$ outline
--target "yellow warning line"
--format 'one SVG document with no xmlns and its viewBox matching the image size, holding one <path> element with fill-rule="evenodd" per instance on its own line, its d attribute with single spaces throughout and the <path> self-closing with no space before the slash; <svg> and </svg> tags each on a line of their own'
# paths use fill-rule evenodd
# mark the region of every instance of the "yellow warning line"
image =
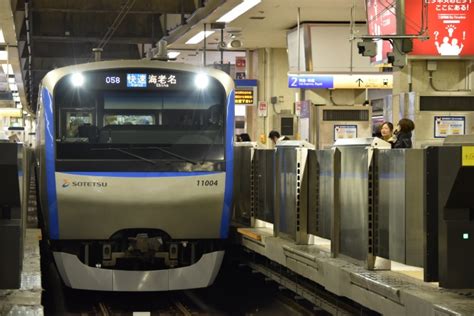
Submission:
<svg viewBox="0 0 474 316">
<path fill-rule="evenodd" d="M 258 234 L 245 228 L 239 228 L 238 227 L 237 232 L 245 236 L 255 240 L 260 241 L 262 240 L 261 235 Z"/>
</svg>

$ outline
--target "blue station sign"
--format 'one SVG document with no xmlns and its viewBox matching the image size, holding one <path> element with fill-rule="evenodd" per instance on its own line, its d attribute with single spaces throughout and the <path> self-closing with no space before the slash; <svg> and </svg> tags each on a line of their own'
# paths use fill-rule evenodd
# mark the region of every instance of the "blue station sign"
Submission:
<svg viewBox="0 0 474 316">
<path fill-rule="evenodd" d="M 288 75 L 288 88 L 298 88 L 315 89 L 319 88 L 320 89 L 330 89 L 334 88 L 334 77 L 325 75 Z"/>
</svg>

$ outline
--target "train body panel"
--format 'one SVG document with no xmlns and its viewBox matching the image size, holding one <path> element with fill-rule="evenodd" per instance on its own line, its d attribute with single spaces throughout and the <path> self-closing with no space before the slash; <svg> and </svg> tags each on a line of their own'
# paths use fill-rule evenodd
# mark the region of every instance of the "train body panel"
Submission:
<svg viewBox="0 0 474 316">
<path fill-rule="evenodd" d="M 99 175 L 82 175 L 56 172 L 56 184 L 59 231 L 59 239 L 108 239 L 119 230 L 134 228 L 156 228 L 167 232 L 172 239 L 220 238 L 222 212 L 224 201 L 225 173 L 160 173 L 136 174 L 116 173 L 115 176 Z M 76 224 L 85 219 L 89 222 L 84 226 Z"/>
</svg>

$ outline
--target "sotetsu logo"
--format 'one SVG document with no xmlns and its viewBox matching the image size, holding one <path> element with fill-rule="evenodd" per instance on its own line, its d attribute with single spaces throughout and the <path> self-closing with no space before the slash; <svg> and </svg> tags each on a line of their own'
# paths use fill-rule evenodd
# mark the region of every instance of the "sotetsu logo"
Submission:
<svg viewBox="0 0 474 316">
<path fill-rule="evenodd" d="M 68 179 L 63 179 L 63 183 L 62 186 L 63 188 L 76 187 L 91 187 L 104 188 L 108 186 L 108 184 L 107 182 L 99 181 L 71 181 Z"/>
</svg>

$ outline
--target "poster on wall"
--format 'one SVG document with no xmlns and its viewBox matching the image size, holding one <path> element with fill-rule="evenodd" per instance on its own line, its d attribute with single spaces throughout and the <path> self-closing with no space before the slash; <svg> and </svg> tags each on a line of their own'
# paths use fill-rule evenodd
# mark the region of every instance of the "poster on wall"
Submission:
<svg viewBox="0 0 474 316">
<path fill-rule="evenodd" d="M 258 116 L 261 117 L 267 117 L 268 115 L 268 103 L 265 101 L 259 101 L 258 104 Z"/>
<path fill-rule="evenodd" d="M 465 116 L 434 116 L 434 138 L 445 138 L 450 135 L 465 135 Z"/>
<path fill-rule="evenodd" d="M 396 0 L 367 0 L 367 11 L 368 31 L 369 35 L 393 35 L 397 33 L 396 18 Z M 371 59 L 371 63 L 385 63 L 387 60 L 387 53 L 392 51 L 392 44 L 388 41 L 380 40 L 376 40 L 377 50 L 377 55 Z"/>
<path fill-rule="evenodd" d="M 235 58 L 235 79 L 239 80 L 246 79 L 246 58 L 247 57 L 237 56 Z"/>
<path fill-rule="evenodd" d="M 353 138 L 357 138 L 357 125 L 334 125 L 334 141 L 335 141 L 339 139 Z"/>
<path fill-rule="evenodd" d="M 424 41 L 418 40 L 413 40 L 413 50 L 409 55 L 440 56 L 474 56 L 474 0 L 430 0 L 425 2 L 428 7 L 428 33 L 429 39 Z M 407 34 L 415 34 L 419 32 L 421 27 L 421 23 L 422 1 L 406 1 L 405 25 Z"/>
</svg>

